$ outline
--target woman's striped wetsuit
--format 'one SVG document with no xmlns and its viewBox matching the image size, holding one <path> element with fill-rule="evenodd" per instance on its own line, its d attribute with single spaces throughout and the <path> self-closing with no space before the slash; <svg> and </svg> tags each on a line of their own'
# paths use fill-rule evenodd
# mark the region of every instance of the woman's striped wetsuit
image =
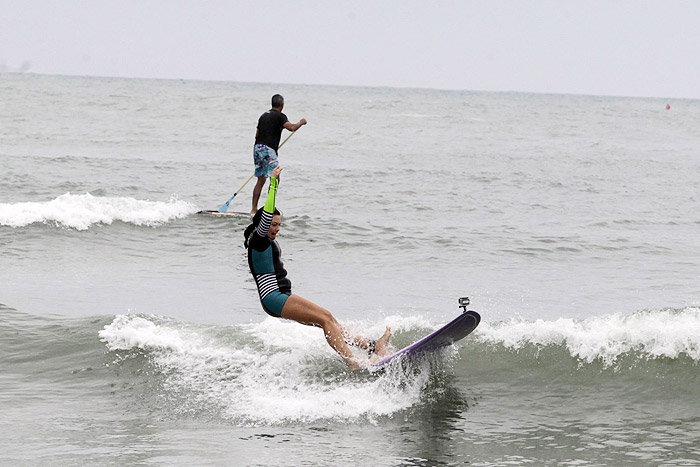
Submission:
<svg viewBox="0 0 700 467">
<path fill-rule="evenodd" d="M 281 259 L 281 249 L 276 240 L 271 240 L 268 235 L 275 210 L 275 200 L 278 183 L 278 179 L 271 177 L 267 200 L 262 212 L 262 216 L 257 227 L 250 235 L 248 239 L 248 259 L 250 270 L 255 280 L 263 308 L 269 314 L 276 317 L 280 317 L 284 305 L 291 292 L 291 282 L 287 277 L 287 272 L 284 268 Z"/>
</svg>

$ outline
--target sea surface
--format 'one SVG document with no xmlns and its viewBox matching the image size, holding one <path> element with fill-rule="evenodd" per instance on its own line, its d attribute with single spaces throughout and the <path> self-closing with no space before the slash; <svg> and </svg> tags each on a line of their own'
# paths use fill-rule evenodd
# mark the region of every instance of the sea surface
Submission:
<svg viewBox="0 0 700 467">
<path fill-rule="evenodd" d="M 191 81 L 71 77 L 2 73 L 0 85 L 0 465 L 450 466 L 454 465 L 699 466 L 700 457 L 700 101 L 694 100 Z M 290 121 L 309 120 L 279 151 L 283 172 L 277 199 L 284 216 L 280 242 L 294 292 L 327 308 L 353 332 L 376 338 L 390 325 L 397 350 L 459 315 L 458 297 L 468 296 L 483 320 L 475 332 L 454 346 L 413 361 L 401 361 L 383 371 L 348 371 L 317 329 L 268 317 L 261 309 L 242 243 L 247 217 L 218 218 L 197 213 L 219 208 L 251 174 L 255 123 L 274 93 L 284 94 Z M 251 182 L 231 202 L 231 211 L 250 211 Z"/>
</svg>

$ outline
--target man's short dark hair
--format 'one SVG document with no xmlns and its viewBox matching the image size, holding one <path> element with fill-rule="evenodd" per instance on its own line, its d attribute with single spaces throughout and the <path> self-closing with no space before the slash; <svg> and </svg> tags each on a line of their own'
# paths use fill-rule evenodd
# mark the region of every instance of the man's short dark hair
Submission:
<svg viewBox="0 0 700 467">
<path fill-rule="evenodd" d="M 283 96 L 279 94 L 276 94 L 272 96 L 271 103 L 272 107 L 275 108 L 282 106 L 284 104 L 284 100 Z"/>
</svg>

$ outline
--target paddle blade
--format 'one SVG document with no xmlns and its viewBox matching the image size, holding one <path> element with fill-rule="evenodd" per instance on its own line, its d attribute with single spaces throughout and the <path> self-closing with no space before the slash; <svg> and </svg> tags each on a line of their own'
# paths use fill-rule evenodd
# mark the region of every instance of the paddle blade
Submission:
<svg viewBox="0 0 700 467">
<path fill-rule="evenodd" d="M 235 193 L 231 198 L 224 203 L 219 209 L 218 212 L 227 212 L 228 209 L 231 201 L 233 200 L 236 195 Z"/>
</svg>

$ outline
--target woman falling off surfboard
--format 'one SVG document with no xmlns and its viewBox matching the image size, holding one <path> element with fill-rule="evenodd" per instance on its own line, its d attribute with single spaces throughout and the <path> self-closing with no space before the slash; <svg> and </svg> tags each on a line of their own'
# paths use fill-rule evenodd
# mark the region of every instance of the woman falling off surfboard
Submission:
<svg viewBox="0 0 700 467">
<path fill-rule="evenodd" d="M 263 309 L 271 316 L 284 318 L 304 324 L 322 328 L 327 342 L 344 360 L 351 369 L 358 369 L 386 355 L 391 333 L 390 328 L 376 341 L 359 336 L 352 336 L 346 328 L 342 326 L 328 310 L 298 295 L 291 293 L 291 283 L 281 261 L 281 250 L 276 240 L 281 226 L 281 214 L 275 207 L 277 189 L 282 168 L 278 166 L 271 172 L 269 192 L 265 205 L 255 213 L 252 224 L 248 226 L 244 234 L 244 244 L 248 251 L 248 259 L 250 270 L 255 280 Z M 363 361 L 357 358 L 348 345 L 356 346 L 369 352 L 369 361 Z"/>
</svg>

